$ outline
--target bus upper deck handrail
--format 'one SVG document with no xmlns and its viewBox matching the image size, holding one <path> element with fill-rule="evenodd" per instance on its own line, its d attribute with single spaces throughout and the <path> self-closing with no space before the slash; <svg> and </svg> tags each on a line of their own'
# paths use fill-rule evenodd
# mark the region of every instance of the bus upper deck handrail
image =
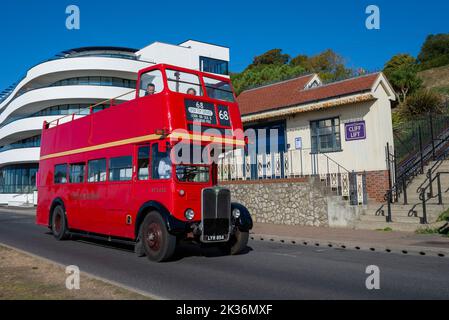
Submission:
<svg viewBox="0 0 449 320">
<path fill-rule="evenodd" d="M 72 117 L 72 121 L 73 119 L 74 121 L 75 115 L 82 115 L 83 111 L 88 110 L 89 110 L 89 115 L 92 114 L 92 109 L 107 102 L 112 102 L 117 99 L 127 95 L 135 92 L 137 90 L 135 89 L 132 90 L 118 96 L 101 101 L 97 103 L 86 108 L 81 109 L 77 112 L 70 114 L 64 116 L 47 123 L 46 121 L 45 124 L 44 129 L 49 128 L 50 128 L 52 124 L 56 123 L 55 127 L 56 126 L 58 126 L 61 120 L 68 117 Z"/>
</svg>

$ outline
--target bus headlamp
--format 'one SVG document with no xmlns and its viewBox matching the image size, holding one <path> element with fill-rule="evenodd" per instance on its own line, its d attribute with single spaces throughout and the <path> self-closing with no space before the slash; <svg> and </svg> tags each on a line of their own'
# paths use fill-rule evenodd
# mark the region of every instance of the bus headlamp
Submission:
<svg viewBox="0 0 449 320">
<path fill-rule="evenodd" d="M 193 219 L 195 215 L 194 211 L 191 209 L 187 209 L 184 214 L 186 219 L 189 220 L 193 220 Z"/>
<path fill-rule="evenodd" d="M 240 217 L 241 213 L 239 209 L 237 208 L 236 208 L 232 210 L 232 214 L 235 219 L 238 219 Z"/>
</svg>

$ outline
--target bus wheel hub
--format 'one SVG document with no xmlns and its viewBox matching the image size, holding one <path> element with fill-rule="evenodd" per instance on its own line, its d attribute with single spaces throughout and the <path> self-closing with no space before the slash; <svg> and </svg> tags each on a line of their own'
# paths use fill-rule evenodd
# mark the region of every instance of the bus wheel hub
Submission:
<svg viewBox="0 0 449 320">
<path fill-rule="evenodd" d="M 147 241 L 149 248 L 156 251 L 159 250 L 162 237 L 162 231 L 158 223 L 153 223 L 149 226 L 147 234 Z"/>
</svg>

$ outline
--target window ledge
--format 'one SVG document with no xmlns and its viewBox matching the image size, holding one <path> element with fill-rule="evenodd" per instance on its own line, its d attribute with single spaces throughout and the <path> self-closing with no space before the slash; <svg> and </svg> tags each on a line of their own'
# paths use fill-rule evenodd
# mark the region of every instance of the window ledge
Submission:
<svg viewBox="0 0 449 320">
<path fill-rule="evenodd" d="M 308 154 L 321 154 L 334 153 L 343 152 L 343 149 L 338 149 L 336 150 L 326 151 L 320 152 L 322 151 L 318 152 L 311 152 Z"/>
</svg>

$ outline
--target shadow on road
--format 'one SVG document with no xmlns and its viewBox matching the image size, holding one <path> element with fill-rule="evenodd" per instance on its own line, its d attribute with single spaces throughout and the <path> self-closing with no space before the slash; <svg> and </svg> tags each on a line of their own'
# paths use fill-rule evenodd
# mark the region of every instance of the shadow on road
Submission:
<svg viewBox="0 0 449 320">
<path fill-rule="evenodd" d="M 180 260 L 184 258 L 193 257 L 198 257 L 215 258 L 220 257 L 227 256 L 227 254 L 223 253 L 220 249 L 215 246 L 207 245 L 201 245 L 189 242 L 181 242 L 177 248 L 175 254 L 171 260 L 172 261 L 176 261 Z M 247 246 L 245 250 L 238 255 L 244 255 L 254 250 L 251 247 Z"/>
<path fill-rule="evenodd" d="M 201 257 L 214 258 L 226 256 L 220 249 L 215 246 L 209 245 L 203 245 L 194 243 L 186 241 L 179 242 L 174 255 L 170 261 L 178 261 L 190 257 Z M 79 236 L 73 236 L 67 241 L 72 241 L 84 244 L 102 247 L 117 250 L 128 252 L 134 254 L 134 246 L 126 244 L 119 243 Z M 247 254 L 254 249 L 248 246 L 243 252 L 238 255 L 243 255 Z M 53 237 L 52 232 L 46 232 L 47 235 Z"/>
</svg>

